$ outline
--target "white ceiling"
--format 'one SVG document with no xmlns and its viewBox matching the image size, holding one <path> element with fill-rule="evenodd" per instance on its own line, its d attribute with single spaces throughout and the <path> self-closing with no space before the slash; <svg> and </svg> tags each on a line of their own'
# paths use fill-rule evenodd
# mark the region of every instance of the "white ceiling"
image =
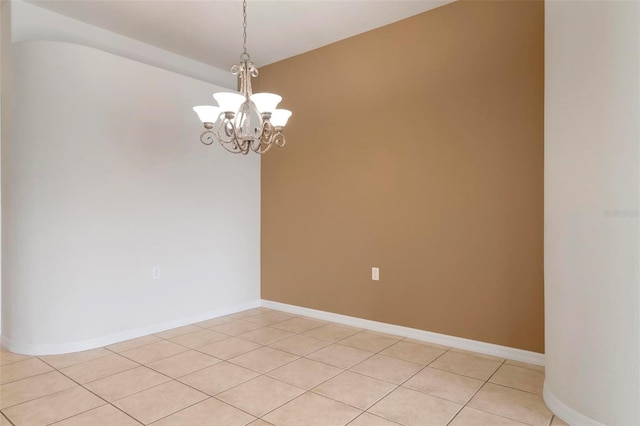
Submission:
<svg viewBox="0 0 640 426">
<path fill-rule="evenodd" d="M 238 61 L 242 48 L 242 2 L 238 0 L 26 0 L 31 3 L 53 11 L 219 68 L 226 69 Z M 432 9 L 451 2 L 452 0 L 249 0 L 247 8 L 248 20 L 248 51 L 257 66 L 266 65 Z"/>
</svg>

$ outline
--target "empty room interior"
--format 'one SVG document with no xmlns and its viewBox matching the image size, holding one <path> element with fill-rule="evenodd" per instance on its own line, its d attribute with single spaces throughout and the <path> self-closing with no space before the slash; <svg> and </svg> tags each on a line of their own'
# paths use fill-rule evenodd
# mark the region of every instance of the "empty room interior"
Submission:
<svg viewBox="0 0 640 426">
<path fill-rule="evenodd" d="M 2 0 L 0 9 L 1 161 L 0 426 L 261 426 L 491 426 L 640 426 L 640 1 L 425 0 Z"/>
</svg>

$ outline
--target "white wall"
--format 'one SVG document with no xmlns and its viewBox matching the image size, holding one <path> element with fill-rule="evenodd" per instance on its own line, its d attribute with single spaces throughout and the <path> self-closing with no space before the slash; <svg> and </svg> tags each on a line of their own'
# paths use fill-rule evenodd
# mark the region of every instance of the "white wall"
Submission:
<svg viewBox="0 0 640 426">
<path fill-rule="evenodd" d="M 222 70 L 159 48 L 59 14 L 20 0 L 12 0 L 11 12 L 13 23 L 11 30 L 13 42 L 32 40 L 39 40 L 62 41 L 85 45 L 172 71 L 225 87 L 236 89 L 237 79 L 227 70 Z"/>
<path fill-rule="evenodd" d="M 575 2 L 553 1 L 546 3 L 545 176 L 545 269 L 546 367 L 545 400 L 552 410 L 571 424 L 640 425 L 640 275 L 639 271 L 640 107 L 640 6 L 638 2 Z"/>
<path fill-rule="evenodd" d="M 3 90 L 2 85 L 2 79 L 3 69 L 2 64 L 3 62 L 2 53 L 4 50 L 2 48 L 5 37 L 6 26 L 2 16 L 6 15 L 5 11 L 5 2 L 0 1 L 0 145 L 1 147 L 2 135 L 2 94 Z M 2 291 L 1 278 L 0 281 L 0 332 L 2 329 Z M 0 264 L 0 278 L 2 274 L 1 271 L 1 261 Z M 9 11 L 10 3 L 6 8 Z M 1 258 L 1 245 L 0 247 L 0 260 Z M 1 230 L 0 232 L 0 241 L 1 239 Z M 0 230 L 1 228 L 1 222 L 0 224 Z"/>
<path fill-rule="evenodd" d="M 9 139 L 11 131 L 11 110 L 10 106 L 12 97 L 12 64 L 11 55 L 12 51 L 11 46 L 11 17 L 12 3 L 8 1 L 0 1 L 0 122 L 0 143 Z M 2 330 L 2 326 L 4 314 L 2 307 L 3 294 L 5 289 L 0 278 L 0 331 Z M 0 277 L 3 275 L 2 262 L 0 261 Z M 2 255 L 2 248 L 0 245 L 0 259 Z M 4 195 L 0 189 L 0 195 Z M 0 238 L 2 233 L 0 230 Z"/>
<path fill-rule="evenodd" d="M 10 349 L 29 353 L 60 352 L 90 347 L 197 318 L 203 318 L 259 299 L 260 165 L 258 156 L 233 156 L 216 145 L 207 147 L 198 142 L 202 126 L 190 107 L 207 102 L 219 87 L 85 46 L 49 41 L 31 41 L 14 44 L 15 100 L 13 139 L 3 141 L 2 165 L 4 238 L 3 257 L 5 297 L 3 338 Z M 152 267 L 161 267 L 161 279 L 152 280 Z"/>
</svg>

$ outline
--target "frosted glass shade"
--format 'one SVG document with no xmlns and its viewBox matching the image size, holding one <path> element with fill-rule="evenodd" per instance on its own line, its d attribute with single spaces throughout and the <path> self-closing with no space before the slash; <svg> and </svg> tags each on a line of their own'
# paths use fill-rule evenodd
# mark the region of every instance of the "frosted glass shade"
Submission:
<svg viewBox="0 0 640 426">
<path fill-rule="evenodd" d="M 284 127 L 292 113 L 291 111 L 284 109 L 277 109 L 272 112 L 272 115 L 270 121 L 273 126 Z"/>
<path fill-rule="evenodd" d="M 192 108 L 197 114 L 200 119 L 203 123 L 215 123 L 217 120 L 221 112 L 220 108 L 215 106 L 196 106 Z"/>
<path fill-rule="evenodd" d="M 278 104 L 282 99 L 282 97 L 276 94 L 268 93 L 257 93 L 250 96 L 251 101 L 253 101 L 256 107 L 260 113 L 266 113 L 273 112 L 276 108 Z"/>
<path fill-rule="evenodd" d="M 236 113 L 239 109 L 240 105 L 245 101 L 245 97 L 239 94 L 231 92 L 219 92 L 212 95 L 216 101 L 217 101 L 222 112 L 231 112 Z"/>
</svg>

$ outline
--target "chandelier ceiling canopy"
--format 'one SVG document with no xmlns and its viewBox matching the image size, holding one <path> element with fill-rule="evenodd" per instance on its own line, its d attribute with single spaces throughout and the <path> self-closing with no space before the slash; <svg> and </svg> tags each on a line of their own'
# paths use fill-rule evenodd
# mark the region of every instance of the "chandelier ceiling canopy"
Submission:
<svg viewBox="0 0 640 426">
<path fill-rule="evenodd" d="M 268 93 L 252 93 L 251 78 L 258 76 L 258 70 L 251 61 L 246 47 L 247 33 L 247 27 L 246 0 L 243 0 L 243 51 L 240 57 L 240 63 L 235 65 L 231 68 L 232 75 L 237 75 L 240 83 L 240 93 L 230 92 L 219 92 L 212 95 L 219 106 L 211 106 L 207 105 L 192 107 L 203 123 L 205 130 L 201 135 L 200 139 L 203 144 L 210 145 L 217 140 L 228 152 L 246 154 L 252 151 L 259 154 L 265 153 L 274 145 L 281 147 L 285 145 L 286 141 L 283 133 L 284 127 L 292 114 L 290 110 L 276 108 L 282 97 L 276 94 Z"/>
</svg>

